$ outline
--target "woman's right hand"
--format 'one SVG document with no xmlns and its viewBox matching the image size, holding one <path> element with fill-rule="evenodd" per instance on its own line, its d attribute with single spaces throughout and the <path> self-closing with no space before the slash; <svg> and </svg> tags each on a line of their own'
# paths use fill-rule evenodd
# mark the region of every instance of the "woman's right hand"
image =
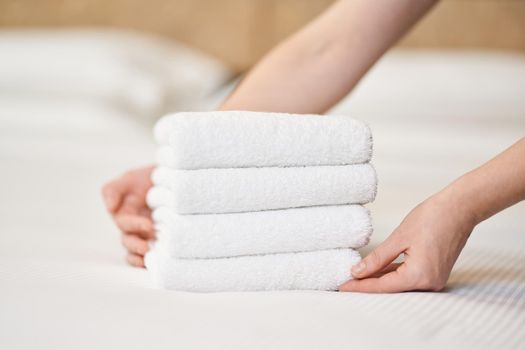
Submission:
<svg viewBox="0 0 525 350">
<path fill-rule="evenodd" d="M 127 260 L 129 264 L 138 267 L 144 267 L 144 256 L 149 249 L 148 240 L 153 239 L 154 235 L 153 223 L 151 217 L 151 212 L 146 203 L 146 195 L 148 191 L 152 186 L 151 177 L 153 166 L 130 170 L 119 177 L 105 184 L 102 189 L 102 194 L 107 210 L 112 216 L 116 224 L 122 232 L 122 244 L 127 250 Z"/>
<path fill-rule="evenodd" d="M 353 279 L 340 286 L 340 291 L 376 293 L 393 293 L 418 290 L 440 291 L 444 288 L 454 265 L 476 223 L 475 215 L 468 210 L 462 200 L 455 199 L 455 195 L 449 192 L 457 192 L 455 188 L 449 188 L 431 197 L 412 210 L 398 227 L 389 237 L 358 264 L 352 268 Z M 400 254 L 404 254 L 404 261 L 400 264 L 393 262 Z"/>
</svg>

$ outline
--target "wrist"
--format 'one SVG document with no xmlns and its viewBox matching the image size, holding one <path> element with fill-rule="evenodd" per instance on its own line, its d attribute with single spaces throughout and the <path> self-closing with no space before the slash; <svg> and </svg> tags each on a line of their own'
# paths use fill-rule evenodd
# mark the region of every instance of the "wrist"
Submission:
<svg viewBox="0 0 525 350">
<path fill-rule="evenodd" d="M 473 228 L 483 220 L 482 214 L 480 215 L 478 206 L 475 198 L 472 194 L 472 186 L 467 179 L 461 177 L 433 196 L 433 199 L 442 206 L 445 206 L 452 217 L 463 226 Z"/>
</svg>

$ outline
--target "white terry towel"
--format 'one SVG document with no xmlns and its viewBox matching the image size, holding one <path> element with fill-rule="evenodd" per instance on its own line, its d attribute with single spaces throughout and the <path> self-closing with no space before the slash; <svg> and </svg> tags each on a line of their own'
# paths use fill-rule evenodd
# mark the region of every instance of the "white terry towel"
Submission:
<svg viewBox="0 0 525 350">
<path fill-rule="evenodd" d="M 359 205 L 345 205 L 341 206 L 326 206 L 241 213 L 194 215 L 176 215 L 171 208 L 161 207 L 154 210 L 153 215 L 157 230 L 157 241 L 164 246 L 170 256 L 181 258 L 213 258 L 260 254 L 310 251 L 337 248 L 359 248 L 367 244 L 372 231 L 371 219 L 368 209 Z"/>
<path fill-rule="evenodd" d="M 169 256 L 159 245 L 155 245 L 145 258 L 145 263 L 155 286 L 162 288 L 196 292 L 256 291 L 271 290 L 336 290 L 338 286 L 351 278 L 350 268 L 360 260 L 359 252 L 349 249 L 338 249 L 295 253 L 260 255 L 213 259 L 176 259 Z"/>
<path fill-rule="evenodd" d="M 180 169 L 292 166 L 340 165 L 363 163 L 370 161 L 372 150 L 372 138 L 370 129 L 365 123 L 348 117 L 338 116 L 298 115 L 279 113 L 270 113 L 239 111 L 218 111 L 214 112 L 184 112 L 167 116 L 158 121 L 154 129 L 155 140 L 161 145 L 170 145 L 159 149 L 157 159 L 159 165 Z"/>
<path fill-rule="evenodd" d="M 148 205 L 153 208 L 164 206 L 172 207 L 179 214 L 242 212 L 323 205 L 362 204 L 370 202 L 375 198 L 377 183 L 375 169 L 369 164 L 340 166 L 248 168 L 223 169 L 175 170 L 164 167 L 157 168 L 153 171 L 152 180 L 155 185 L 149 192 L 147 196 Z"/>
</svg>

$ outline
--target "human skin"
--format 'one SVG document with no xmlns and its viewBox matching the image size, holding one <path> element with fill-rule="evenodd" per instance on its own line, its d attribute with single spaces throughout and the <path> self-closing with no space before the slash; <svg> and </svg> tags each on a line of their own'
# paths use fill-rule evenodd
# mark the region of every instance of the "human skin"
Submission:
<svg viewBox="0 0 525 350">
<path fill-rule="evenodd" d="M 323 113 L 346 95 L 379 57 L 431 8 L 435 1 L 417 0 L 378 1 L 358 0 L 337 2 L 310 24 L 273 50 L 256 65 L 222 106 L 222 110 L 243 110 L 300 113 Z M 341 285 L 340 291 L 379 292 L 397 292 L 413 290 L 442 290 L 452 268 L 474 227 L 488 217 L 525 198 L 525 140 L 521 139 L 513 146 L 483 166 L 463 176 L 413 209 L 388 238 L 352 269 L 353 280 Z M 145 193 L 151 185 L 150 175 L 153 167 L 149 166 L 129 172 L 105 185 L 102 192 L 107 208 L 122 232 L 122 243 L 128 252 L 127 261 L 134 266 L 144 266 L 143 257 L 148 248 L 147 239 L 154 237 L 151 215 L 145 203 Z M 405 256 L 402 264 L 390 264 L 400 253 Z"/>
<path fill-rule="evenodd" d="M 131 170 L 105 184 L 102 189 L 102 194 L 107 210 L 112 217 L 115 223 L 121 231 L 121 242 L 127 251 L 126 260 L 131 266 L 144 267 L 144 255 L 149 250 L 148 241 L 155 237 L 153 223 L 151 217 L 151 212 L 146 203 L 146 195 L 148 190 L 153 186 L 150 177 L 154 166 L 147 166 L 142 168 Z"/>
<path fill-rule="evenodd" d="M 414 24 L 431 8 L 435 1 L 423 0 L 372 1 L 366 0 L 343 0 L 337 2 L 305 27 L 272 50 L 252 69 L 230 97 L 220 107 L 224 110 L 240 110 L 299 113 L 324 113 L 349 93 L 374 63 Z"/>
<path fill-rule="evenodd" d="M 464 175 L 439 192 L 427 199 L 411 211 L 391 235 L 357 265 L 352 268 L 352 275 L 356 278 L 340 286 L 340 291 L 369 292 L 379 293 L 418 290 L 440 291 L 445 287 L 452 268 L 475 226 L 500 211 L 516 203 L 525 199 L 525 136 L 508 149 L 482 166 Z M 397 265 L 391 262 L 401 254 L 405 255 L 403 263 Z"/>
</svg>

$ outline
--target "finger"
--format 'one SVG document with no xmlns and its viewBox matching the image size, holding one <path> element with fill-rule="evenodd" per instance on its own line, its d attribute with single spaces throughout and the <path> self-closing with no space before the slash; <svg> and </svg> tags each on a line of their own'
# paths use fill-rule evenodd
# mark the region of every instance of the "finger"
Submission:
<svg viewBox="0 0 525 350">
<path fill-rule="evenodd" d="M 120 177 L 109 182 L 103 186 L 102 191 L 102 196 L 106 206 L 107 210 L 111 213 L 115 213 L 118 209 L 122 201 L 123 196 L 126 190 L 125 183 Z"/>
<path fill-rule="evenodd" d="M 140 196 L 136 194 L 128 193 L 123 199 L 120 206 L 120 211 L 124 213 L 130 214 L 134 214 L 138 215 L 144 212 L 144 208 L 149 209 L 146 204 L 145 200 L 145 196 Z"/>
<path fill-rule="evenodd" d="M 396 237 L 391 236 L 388 238 L 357 264 L 353 266 L 351 271 L 354 278 L 363 278 L 368 277 L 380 271 L 388 265 L 404 251 L 404 248 Z"/>
<path fill-rule="evenodd" d="M 397 270 L 401 263 L 392 263 L 383 269 L 377 272 L 370 276 L 371 277 L 375 277 L 377 278 L 382 276 L 393 271 Z"/>
<path fill-rule="evenodd" d="M 144 239 L 141 238 L 134 235 L 127 234 L 123 234 L 122 237 L 122 244 L 129 252 L 140 256 L 144 256 L 149 249 L 149 247 L 148 242 Z"/>
<path fill-rule="evenodd" d="M 368 278 L 360 280 L 351 280 L 340 286 L 338 290 L 345 292 L 381 293 L 394 293 L 408 291 L 414 289 L 412 284 L 397 270 L 396 270 L 377 278 Z"/>
<path fill-rule="evenodd" d="M 119 214 L 114 217 L 115 222 L 119 229 L 125 233 L 137 235 L 142 238 L 146 239 L 150 239 L 154 237 L 154 227 L 153 223 L 151 219 L 146 217 L 136 215 L 124 214 Z"/>
<path fill-rule="evenodd" d="M 145 267 L 144 262 L 144 258 L 140 256 L 133 254 L 128 254 L 126 258 L 126 259 L 128 263 L 129 264 L 136 267 Z"/>
<path fill-rule="evenodd" d="M 145 206 L 139 209 L 137 214 L 141 216 L 151 217 L 152 213 L 151 209 L 149 207 Z"/>
</svg>

